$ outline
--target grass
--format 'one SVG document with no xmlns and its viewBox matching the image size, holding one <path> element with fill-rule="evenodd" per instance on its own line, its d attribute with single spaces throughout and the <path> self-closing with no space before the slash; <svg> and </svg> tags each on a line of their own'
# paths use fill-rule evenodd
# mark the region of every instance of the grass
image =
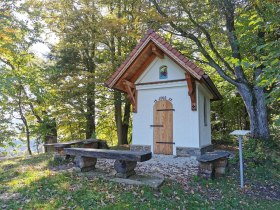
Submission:
<svg viewBox="0 0 280 210">
<path fill-rule="evenodd" d="M 237 167 L 232 167 L 229 174 L 224 178 L 217 180 L 205 180 L 195 176 L 185 188 L 181 184 L 171 180 L 167 180 L 159 190 L 154 190 L 148 187 L 141 187 L 118 184 L 101 178 L 90 178 L 66 171 L 55 172 L 51 168 L 64 163 L 54 162 L 50 155 L 43 154 L 27 159 L 22 158 L 12 159 L 0 162 L 0 209 L 280 209 L 280 204 L 278 195 L 280 186 L 279 181 L 279 168 L 264 166 L 246 168 L 246 187 L 242 191 L 239 187 Z"/>
</svg>

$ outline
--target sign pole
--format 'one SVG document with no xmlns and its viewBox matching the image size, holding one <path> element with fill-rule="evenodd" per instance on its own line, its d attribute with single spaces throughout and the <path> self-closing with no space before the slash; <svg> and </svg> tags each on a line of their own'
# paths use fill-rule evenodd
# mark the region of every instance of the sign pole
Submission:
<svg viewBox="0 0 280 210">
<path fill-rule="evenodd" d="M 240 170 L 240 187 L 243 188 L 244 188 L 244 174 L 243 165 L 242 148 L 242 144 L 243 136 L 244 136 L 250 133 L 250 131 L 248 130 L 236 130 L 232 132 L 231 131 L 230 135 L 234 135 L 238 137 L 239 147 L 239 154 Z"/>
<path fill-rule="evenodd" d="M 244 181 L 243 168 L 243 164 L 242 149 L 242 136 L 240 135 L 238 136 L 239 144 L 239 152 L 240 168 L 240 185 L 242 189 L 244 186 Z"/>
</svg>

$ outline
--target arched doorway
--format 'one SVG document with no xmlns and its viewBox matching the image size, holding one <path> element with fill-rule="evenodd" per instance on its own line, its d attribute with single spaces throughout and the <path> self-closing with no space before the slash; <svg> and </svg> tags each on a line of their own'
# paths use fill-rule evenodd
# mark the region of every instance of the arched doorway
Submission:
<svg viewBox="0 0 280 210">
<path fill-rule="evenodd" d="M 154 123 L 153 128 L 154 128 L 153 135 L 153 142 L 154 140 L 153 149 L 155 154 L 163 154 L 172 155 L 173 153 L 173 110 L 174 112 L 173 106 L 171 102 L 167 100 L 160 100 L 155 103 L 153 109 L 153 119 Z"/>
</svg>

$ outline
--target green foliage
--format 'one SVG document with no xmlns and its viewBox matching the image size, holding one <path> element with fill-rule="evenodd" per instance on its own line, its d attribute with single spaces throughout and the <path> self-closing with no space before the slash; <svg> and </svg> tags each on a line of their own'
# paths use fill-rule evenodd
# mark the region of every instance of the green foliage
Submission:
<svg viewBox="0 0 280 210">
<path fill-rule="evenodd" d="M 251 139 L 245 140 L 243 142 L 243 158 L 246 170 L 252 170 L 259 174 L 259 175 L 264 177 L 267 176 L 265 175 L 270 176 L 268 170 L 264 168 L 269 168 L 274 171 L 274 170 L 279 171 L 280 169 L 279 164 L 280 166 L 279 151 L 279 141 L 278 141 L 271 139 L 270 141 L 266 141 L 257 139 L 253 139 L 249 138 Z M 236 157 L 230 161 L 233 165 L 239 163 L 239 157 L 237 154 Z M 251 172 L 249 176 L 253 176 L 253 172 Z M 259 176 L 258 179 L 260 178 Z"/>
<path fill-rule="evenodd" d="M 254 165 L 262 165 L 266 164 L 275 165 L 279 164 L 279 142 L 273 141 L 275 140 L 270 140 L 269 142 L 261 140 L 253 139 L 249 139 L 249 140 L 244 142 L 244 159 L 250 163 Z"/>
</svg>

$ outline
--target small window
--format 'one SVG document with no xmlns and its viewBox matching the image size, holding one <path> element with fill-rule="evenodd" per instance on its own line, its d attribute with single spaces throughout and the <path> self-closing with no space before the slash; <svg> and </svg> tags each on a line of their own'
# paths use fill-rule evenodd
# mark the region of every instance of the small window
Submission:
<svg viewBox="0 0 280 210">
<path fill-rule="evenodd" d="M 204 106 L 203 104 L 204 108 L 203 106 L 204 112 L 204 126 L 207 126 L 208 124 L 207 120 L 208 122 L 207 115 L 207 100 L 205 96 L 204 99 Z"/>
<path fill-rule="evenodd" d="M 168 77 L 168 75 L 167 66 L 163 65 L 165 66 L 161 66 L 159 70 L 159 79 L 167 79 Z"/>
</svg>

